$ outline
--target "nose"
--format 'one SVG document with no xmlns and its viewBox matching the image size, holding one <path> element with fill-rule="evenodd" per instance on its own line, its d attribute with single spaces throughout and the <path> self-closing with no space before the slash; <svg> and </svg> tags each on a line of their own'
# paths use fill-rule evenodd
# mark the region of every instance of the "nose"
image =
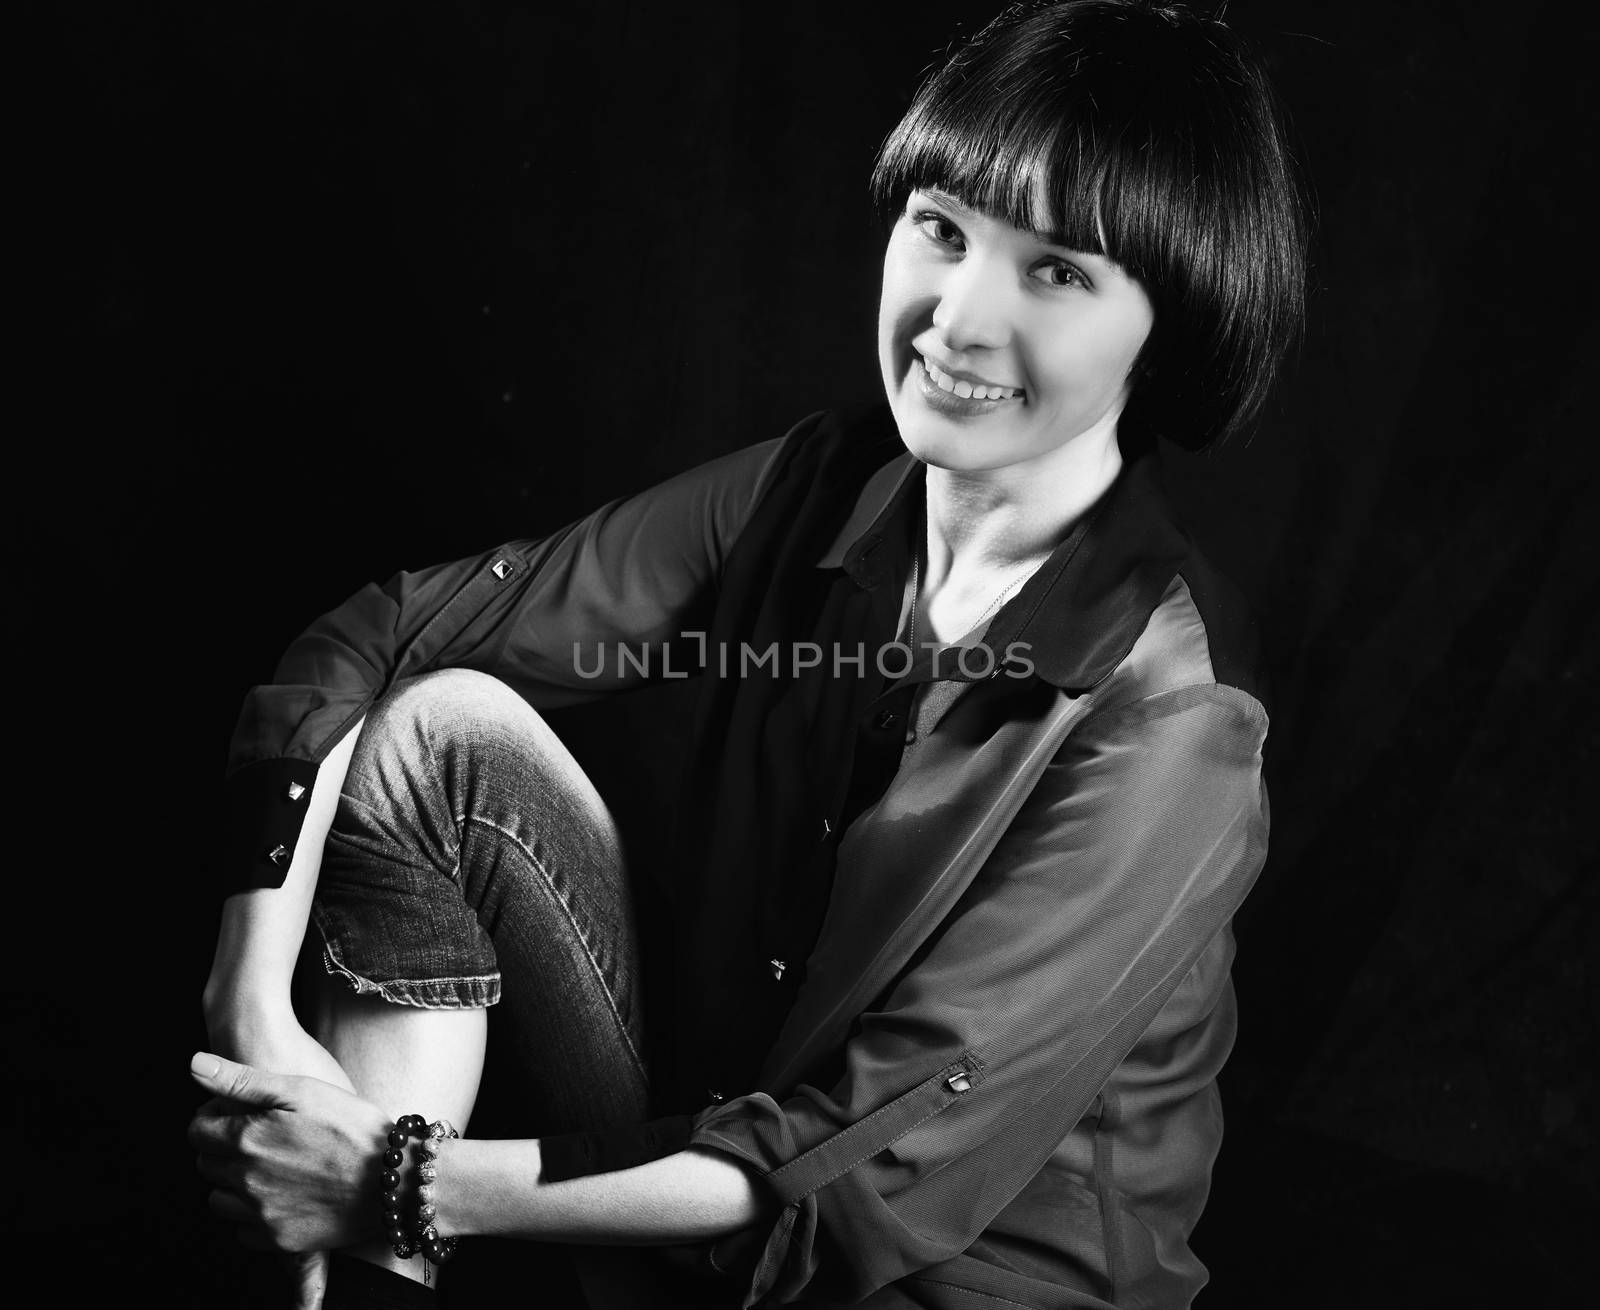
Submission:
<svg viewBox="0 0 1600 1310">
<path fill-rule="evenodd" d="M 939 287 L 939 299 L 933 314 L 932 323 L 943 344 L 952 352 L 993 349 L 1006 345 L 1010 338 L 1009 289 L 1006 280 L 992 262 L 970 254 L 967 258 L 948 267 L 947 275 Z"/>
</svg>

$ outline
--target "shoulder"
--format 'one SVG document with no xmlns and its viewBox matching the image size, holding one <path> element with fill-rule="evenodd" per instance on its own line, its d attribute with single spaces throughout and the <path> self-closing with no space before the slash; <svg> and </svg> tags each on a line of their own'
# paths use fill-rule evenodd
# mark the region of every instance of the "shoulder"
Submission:
<svg viewBox="0 0 1600 1310">
<path fill-rule="evenodd" d="M 777 556 L 804 558 L 808 565 L 828 553 L 830 542 L 847 544 L 886 509 L 903 480 L 904 467 L 909 461 L 886 404 L 817 412 L 801 420 L 770 447 L 749 507 L 746 529 L 741 537 L 741 553 L 759 569 L 769 568 Z"/>
<path fill-rule="evenodd" d="M 815 483 L 821 471 L 838 458 L 836 453 L 845 443 L 838 414 L 820 410 L 800 420 L 783 435 L 727 451 L 688 468 L 632 496 L 614 501 L 597 512 L 607 520 L 625 506 L 624 515 L 700 527 L 713 554 L 720 556 L 756 522 L 791 512 L 795 496 Z"/>
<path fill-rule="evenodd" d="M 1259 775 L 1270 719 L 1257 687 L 1254 626 L 1237 590 L 1196 555 L 1173 575 L 1134 644 L 1108 677 L 1091 691 L 1055 762 L 1056 766 L 1089 764 L 1140 777 L 1170 801 L 1180 792 L 1209 795 L 1224 810 L 1223 794 L 1237 783 L 1244 787 L 1234 798 L 1248 807 Z M 1142 785 L 1122 785 L 1149 801 Z"/>
<path fill-rule="evenodd" d="M 1241 591 L 1191 543 L 1131 647 L 1109 677 L 1093 692 L 1094 715 L 1101 716 L 1142 704 L 1150 711 L 1171 712 L 1196 701 L 1209 703 L 1253 736 L 1265 729 L 1267 717 L 1259 660 L 1259 641 L 1256 620 Z"/>
<path fill-rule="evenodd" d="M 794 424 L 778 443 L 779 452 L 776 462 L 783 475 L 802 483 L 818 479 L 834 484 L 843 483 L 858 485 L 889 460 L 904 452 L 887 403 L 879 402 L 813 412 Z"/>
<path fill-rule="evenodd" d="M 1098 710 L 1185 687 L 1218 686 L 1259 701 L 1254 622 L 1238 590 L 1213 567 L 1182 522 L 1163 488 L 1159 458 L 1149 451 L 1131 459 L 1101 501 L 1081 521 L 1018 599 L 1017 619 L 1006 625 L 1003 612 L 992 639 L 998 645 L 1020 638 L 1042 678 L 1072 697 L 1087 697 L 1083 710 Z"/>
<path fill-rule="evenodd" d="M 1238 589 L 1196 552 L 1191 554 L 1171 579 L 1144 628 L 1114 677 L 1127 683 L 1130 691 L 1147 694 L 1191 684 L 1214 684 L 1235 689 L 1260 699 L 1255 621 Z"/>
<path fill-rule="evenodd" d="M 903 454 L 886 405 L 878 404 L 847 409 L 815 411 L 796 422 L 783 435 L 732 450 L 693 467 L 662 484 L 710 488 L 751 510 L 771 507 L 814 492 L 819 484 L 836 490 L 848 487 L 855 492 L 897 454 Z"/>
</svg>

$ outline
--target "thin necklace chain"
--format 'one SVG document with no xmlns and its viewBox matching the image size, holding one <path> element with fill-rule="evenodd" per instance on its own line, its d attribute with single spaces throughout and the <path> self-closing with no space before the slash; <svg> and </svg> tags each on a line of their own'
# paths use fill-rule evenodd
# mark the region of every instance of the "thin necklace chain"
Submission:
<svg viewBox="0 0 1600 1310">
<path fill-rule="evenodd" d="M 920 605 L 920 549 L 913 556 L 911 615 L 909 624 L 908 645 L 915 656 L 916 649 L 917 616 Z M 973 630 L 998 608 L 1002 600 L 1035 572 L 1039 565 L 1034 565 L 1017 576 L 998 593 L 983 612 L 968 625 L 968 633 Z"/>
</svg>

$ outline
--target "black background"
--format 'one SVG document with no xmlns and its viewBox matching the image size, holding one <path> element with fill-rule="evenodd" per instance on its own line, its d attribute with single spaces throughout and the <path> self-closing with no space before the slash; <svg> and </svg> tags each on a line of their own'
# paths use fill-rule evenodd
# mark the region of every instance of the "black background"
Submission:
<svg viewBox="0 0 1600 1310">
<path fill-rule="evenodd" d="M 11 560 L 11 909 L 12 1267 L 45 1273 L 53 1302 L 95 1304 L 140 1287 L 162 1304 L 273 1304 L 273 1271 L 207 1219 L 181 1134 L 196 1097 L 186 1073 L 216 918 L 209 847 L 226 737 L 241 696 L 298 628 L 367 580 L 550 529 L 607 499 L 878 389 L 873 324 L 882 236 L 864 194 L 873 151 L 948 38 L 982 23 L 998 4 L 591 5 L 547 13 L 511 3 L 235 3 L 55 6 L 17 42 L 19 109 L 10 161 L 20 367 L 5 479 Z M 1592 225 L 1577 203 L 1592 179 L 1591 39 L 1555 4 L 1233 3 L 1229 18 L 1262 50 L 1289 107 L 1319 206 L 1311 328 L 1299 361 L 1254 441 L 1203 459 L 1174 458 L 1172 478 L 1196 532 L 1261 607 L 1274 681 L 1272 860 L 1239 921 L 1242 1035 L 1223 1082 L 1230 1128 L 1196 1246 L 1214 1273 L 1202 1306 L 1562 1305 L 1593 1228 L 1596 1082 L 1595 693 L 1594 421 L 1578 394 L 1595 351 Z M 680 738 L 675 690 L 567 715 L 563 722 L 633 833 L 647 831 Z"/>
</svg>

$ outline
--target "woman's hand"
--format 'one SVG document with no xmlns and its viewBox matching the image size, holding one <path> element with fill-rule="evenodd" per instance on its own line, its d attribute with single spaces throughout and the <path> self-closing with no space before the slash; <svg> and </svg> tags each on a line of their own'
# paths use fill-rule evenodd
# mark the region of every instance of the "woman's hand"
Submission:
<svg viewBox="0 0 1600 1310">
<path fill-rule="evenodd" d="M 354 1092 L 352 1081 L 327 1049 L 306 1031 L 287 1005 L 275 1007 L 257 1003 L 255 993 L 232 993 L 232 1005 L 210 1003 L 211 991 L 208 987 L 208 1028 L 213 1050 L 236 1061 L 281 1074 L 299 1073 Z M 328 1273 L 328 1254 L 324 1251 L 300 1251 L 284 1255 L 295 1289 L 294 1310 L 320 1310 Z"/>
<path fill-rule="evenodd" d="M 240 1238 L 248 1245 L 284 1251 L 314 1251 L 341 1247 L 372 1236 L 378 1228 L 379 1160 L 390 1124 L 383 1110 L 345 1089 L 313 1077 L 272 1073 L 202 1053 L 191 1061 L 191 1076 L 213 1096 L 196 1114 L 187 1132 L 201 1175 L 215 1187 L 208 1202 L 214 1213 L 241 1224 Z"/>
</svg>

